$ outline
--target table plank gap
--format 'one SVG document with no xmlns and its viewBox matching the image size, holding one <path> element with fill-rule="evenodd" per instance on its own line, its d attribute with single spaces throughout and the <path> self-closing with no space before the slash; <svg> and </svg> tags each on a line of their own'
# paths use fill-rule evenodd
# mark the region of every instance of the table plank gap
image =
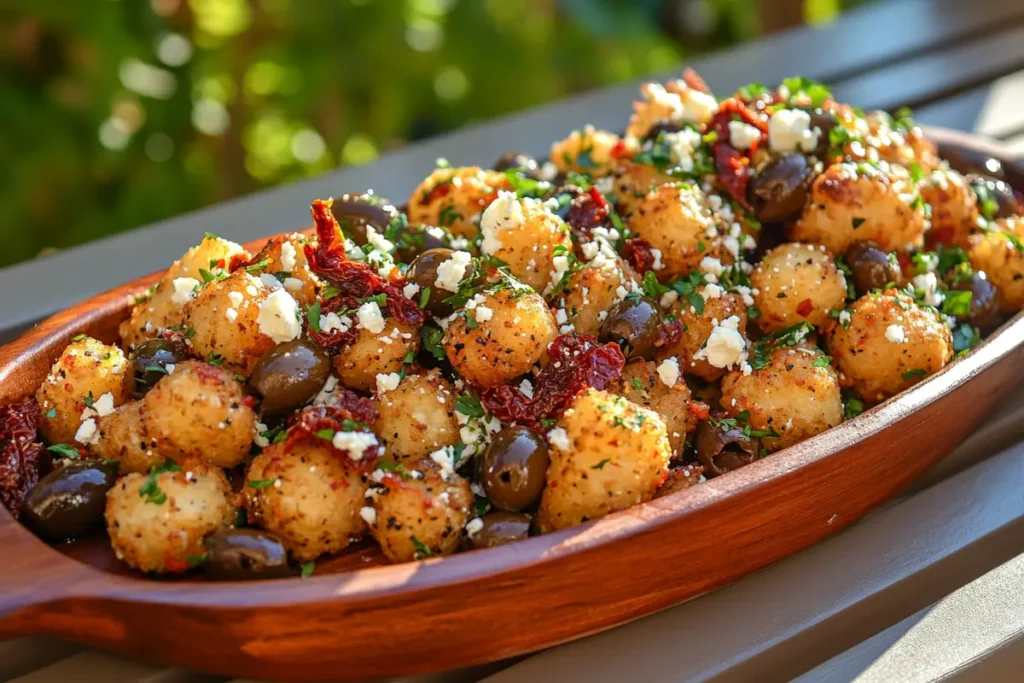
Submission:
<svg viewBox="0 0 1024 683">
<path fill-rule="evenodd" d="M 1024 131 L 1024 107 L 1018 105 L 1024 101 L 1024 69 L 997 79 L 991 83 L 978 86 L 919 108 L 915 112 L 915 120 L 922 124 L 966 130 L 997 139 L 1008 139 Z"/>
</svg>

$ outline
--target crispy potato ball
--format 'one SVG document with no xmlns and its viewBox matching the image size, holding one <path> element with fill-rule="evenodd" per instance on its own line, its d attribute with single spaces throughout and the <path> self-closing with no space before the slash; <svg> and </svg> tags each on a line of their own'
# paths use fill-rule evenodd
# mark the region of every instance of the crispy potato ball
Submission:
<svg viewBox="0 0 1024 683">
<path fill-rule="evenodd" d="M 1014 313 L 1024 307 L 1024 252 L 1017 248 L 1013 241 L 1007 238 L 1003 233 L 1013 234 L 1018 240 L 1024 240 L 1024 217 L 1011 217 L 996 221 L 994 230 L 972 237 L 969 258 L 974 269 L 984 271 L 999 293 L 1001 304 L 1006 312 Z"/>
<path fill-rule="evenodd" d="M 157 444 L 157 451 L 183 463 L 190 460 L 197 460 L 225 468 L 232 467 L 242 462 L 252 443 L 256 418 L 250 403 L 243 394 L 241 384 L 227 372 L 204 362 L 191 360 L 177 364 L 173 372 L 158 381 L 143 399 L 143 429 Z"/>
<path fill-rule="evenodd" d="M 591 388 L 579 395 L 548 436 L 552 446 L 549 452 L 551 459 L 536 519 L 537 527 L 542 533 L 574 526 L 650 500 L 667 475 L 667 466 L 672 453 L 665 424 L 657 413 L 634 404 L 622 397 Z"/>
<path fill-rule="evenodd" d="M 820 328 L 831 320 L 830 313 L 832 309 L 840 310 L 844 307 L 847 290 L 846 279 L 824 246 L 795 243 L 785 243 L 767 252 L 749 276 L 754 292 L 754 301 L 761 314 L 756 323 L 762 330 L 769 333 L 806 321 Z"/>
<path fill-rule="evenodd" d="M 640 88 L 642 100 L 633 102 L 634 110 L 626 130 L 626 138 L 643 138 L 655 124 L 665 121 L 677 122 L 692 121 L 706 124 L 717 109 L 717 103 L 713 96 L 691 88 L 682 79 L 672 79 L 664 85 L 652 82 L 644 83 Z"/>
<path fill-rule="evenodd" d="M 704 468 L 700 465 L 696 464 L 688 464 L 681 467 L 671 469 L 666 480 L 657 490 L 654 497 L 660 498 L 677 492 L 695 486 L 702 481 Z"/>
<path fill-rule="evenodd" d="M 739 318 L 737 331 L 745 337 L 747 325 L 746 306 L 738 295 L 731 293 L 725 293 L 720 296 L 707 298 L 702 312 L 698 313 L 687 300 L 682 299 L 671 307 L 671 312 L 677 316 L 683 324 L 683 332 L 679 342 L 673 345 L 664 347 L 658 355 L 660 360 L 677 356 L 681 370 L 709 382 L 717 380 L 725 373 L 725 369 L 712 365 L 706 358 L 693 358 L 705 344 L 715 328 L 715 321 L 723 321 L 735 316 Z"/>
<path fill-rule="evenodd" d="M 840 255 L 854 242 L 873 241 L 885 251 L 905 252 L 921 246 L 927 224 L 923 199 L 919 200 L 905 172 L 885 174 L 869 164 L 844 162 L 830 166 L 812 183 L 810 200 L 801 217 L 789 229 L 789 238 L 793 241 L 822 244 L 834 255 Z"/>
<path fill-rule="evenodd" d="M 307 238 L 299 232 L 286 235 L 279 235 L 270 239 L 257 255 L 253 257 L 253 266 L 262 266 L 253 273 L 262 279 L 273 278 L 278 281 L 291 296 L 303 306 L 311 305 L 315 301 L 319 279 L 310 269 L 305 254 L 304 248 Z"/>
<path fill-rule="evenodd" d="M 237 270 L 225 279 L 212 281 L 201 288 L 182 308 L 184 325 L 194 331 L 191 341 L 196 356 L 212 359 L 222 358 L 225 370 L 248 376 L 263 355 L 275 345 L 274 341 L 260 330 L 258 319 L 261 305 L 266 301 L 269 291 L 259 279 L 243 270 Z"/>
<path fill-rule="evenodd" d="M 94 453 L 104 459 L 118 461 L 120 473 L 147 473 L 155 466 L 165 461 L 166 456 L 159 452 L 157 442 L 145 431 L 143 415 L 143 400 L 137 400 L 126 403 L 107 416 L 98 418 L 99 439 L 93 448 Z"/>
<path fill-rule="evenodd" d="M 961 174 L 954 170 L 946 168 L 939 168 L 934 170 L 919 183 L 918 189 L 925 202 L 931 206 L 931 235 L 935 240 L 947 244 L 956 244 L 966 248 L 968 244 L 968 236 L 976 231 L 979 214 L 975 193 Z"/>
<path fill-rule="evenodd" d="M 149 296 L 134 307 L 129 318 L 122 323 L 119 329 L 124 348 L 130 349 L 149 339 L 156 338 L 165 330 L 182 323 L 181 306 L 191 297 L 189 283 L 196 287 L 204 281 L 200 269 L 215 273 L 218 268 L 229 269 L 233 262 L 244 262 L 250 255 L 238 244 L 213 236 L 208 236 L 198 245 L 191 249 L 170 267 L 157 283 Z"/>
<path fill-rule="evenodd" d="M 613 154 L 620 142 L 619 136 L 607 131 L 599 130 L 588 124 L 583 130 L 574 130 L 567 138 L 553 143 L 550 149 L 549 160 L 563 173 L 570 171 L 587 174 L 593 177 L 607 175 L 615 162 Z"/>
<path fill-rule="evenodd" d="M 406 355 L 411 352 L 415 355 L 420 345 L 420 336 L 417 329 L 402 323 L 392 318 L 385 318 L 383 330 L 378 333 L 366 328 L 359 328 L 359 335 L 354 343 L 343 349 L 334 357 L 333 365 L 343 384 L 349 388 L 366 391 L 373 390 L 376 386 L 378 374 L 387 374 L 401 371 Z"/>
<path fill-rule="evenodd" d="M 714 222 L 703 203 L 703 193 L 697 186 L 666 184 L 656 188 L 646 195 L 629 219 L 628 226 L 635 235 L 644 239 L 655 249 L 660 251 L 662 268 L 655 270 L 659 280 L 666 281 L 685 275 L 697 268 L 703 258 L 719 256 L 721 251 L 719 241 L 708 234 L 716 235 Z"/>
<path fill-rule="evenodd" d="M 133 568 L 146 572 L 183 572 L 193 566 L 194 561 L 205 553 L 203 541 L 207 535 L 230 526 L 234 520 L 236 508 L 231 487 L 221 470 L 196 463 L 188 467 L 146 475 L 133 472 L 119 479 L 107 495 L 105 518 L 111 544 L 117 557 Z"/>
<path fill-rule="evenodd" d="M 408 201 L 407 214 L 410 223 L 444 227 L 456 235 L 471 238 L 477 234 L 476 219 L 484 208 L 492 201 L 499 189 L 508 189 L 509 182 L 503 173 L 474 167 L 436 168 L 415 190 Z"/>
<path fill-rule="evenodd" d="M 678 179 L 661 171 L 654 165 L 630 161 L 625 159 L 618 162 L 614 175 L 613 195 L 619 211 L 624 216 L 629 216 L 636 210 L 648 193 L 657 187 L 678 182 Z"/>
<path fill-rule="evenodd" d="M 528 288 L 511 286 L 479 295 L 480 302 L 471 309 L 456 313 L 443 337 L 443 345 L 450 363 L 463 379 L 472 384 L 483 386 L 496 386 L 524 374 L 544 355 L 547 345 L 557 337 L 558 329 L 554 318 L 542 297 Z M 472 329 L 468 320 L 473 320 Z"/>
<path fill-rule="evenodd" d="M 873 403 L 890 397 L 940 370 L 954 356 L 950 330 L 936 312 L 920 308 L 906 293 L 891 289 L 877 295 L 868 294 L 854 302 L 847 310 L 850 314 L 849 322 L 835 324 L 828 333 L 828 349 L 840 374 L 842 386 L 850 387 L 866 402 Z"/>
<path fill-rule="evenodd" d="M 512 275 L 539 292 L 552 285 L 568 265 L 568 256 L 572 251 L 572 243 L 568 226 L 542 202 L 529 198 L 519 199 L 512 192 L 501 192 L 498 197 L 483 213 L 480 224 L 484 239 L 481 245 L 482 252 L 494 256 L 507 264 Z"/>
<path fill-rule="evenodd" d="M 393 562 L 405 562 L 435 556 L 449 555 L 457 549 L 463 528 L 470 519 L 474 499 L 469 483 L 458 475 L 446 470 L 451 453 L 443 451 L 429 458 L 405 462 L 401 470 L 384 472 L 377 470 L 372 477 L 376 483 L 367 488 L 367 504 L 362 510 L 371 535 L 377 540 L 386 557 Z"/>
<path fill-rule="evenodd" d="M 125 401 L 124 375 L 127 364 L 124 354 L 117 346 L 107 345 L 91 337 L 83 337 L 66 347 L 35 394 L 42 413 L 39 429 L 43 437 L 52 444 L 65 443 L 77 446 L 94 443 L 96 434 L 94 427 L 97 414 L 106 414 Z"/>
<path fill-rule="evenodd" d="M 365 491 L 362 475 L 345 461 L 345 457 L 312 440 L 300 440 L 290 444 L 278 443 L 268 447 L 250 463 L 243 490 L 248 521 L 279 536 L 295 559 L 301 562 L 310 561 L 324 554 L 339 552 L 365 532 L 365 525 L 359 514 Z"/>
<path fill-rule="evenodd" d="M 397 461 L 422 457 L 445 446 L 454 445 L 459 441 L 459 425 L 454 413 L 454 406 L 457 396 L 451 384 L 443 378 L 437 369 L 421 374 L 409 375 L 402 379 L 396 388 L 377 394 L 375 402 L 380 417 L 373 427 L 385 449 L 386 457 Z"/>
<path fill-rule="evenodd" d="M 658 374 L 659 363 L 651 361 L 635 360 L 626 365 L 620 377 L 608 385 L 607 390 L 625 398 L 635 405 L 651 410 L 659 414 L 665 423 L 671 448 L 674 454 L 680 454 L 688 435 L 696 429 L 697 419 L 691 409 L 691 393 L 682 376 L 673 377 L 669 375 L 672 382 L 671 386 Z"/>
<path fill-rule="evenodd" d="M 752 371 L 748 376 L 737 370 L 730 372 L 722 381 L 721 405 L 733 416 L 749 412 L 749 426 L 756 430 L 774 431 L 779 437 L 762 437 L 762 443 L 768 450 L 777 450 L 797 443 L 839 424 L 843 418 L 843 407 L 838 376 L 825 357 L 817 348 L 807 345 L 776 348 L 770 355 L 766 366 Z"/>
<path fill-rule="evenodd" d="M 579 334 L 597 336 L 608 313 L 622 298 L 620 287 L 630 292 L 632 288 L 630 283 L 636 281 L 635 277 L 626 273 L 626 265 L 619 259 L 612 260 L 598 256 L 595 260 L 570 275 L 563 290 L 551 300 L 556 309 L 565 310 L 567 323 Z"/>
</svg>

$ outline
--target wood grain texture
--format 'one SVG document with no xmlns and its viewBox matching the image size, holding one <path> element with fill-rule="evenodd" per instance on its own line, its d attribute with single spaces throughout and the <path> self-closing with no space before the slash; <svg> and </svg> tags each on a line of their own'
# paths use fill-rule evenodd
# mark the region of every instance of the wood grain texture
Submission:
<svg viewBox="0 0 1024 683">
<path fill-rule="evenodd" d="M 160 663 L 232 675 L 293 680 L 350 680 L 417 673 L 488 661 L 531 651 L 611 627 L 714 589 L 834 534 L 903 488 L 965 438 L 1024 376 L 1024 318 L 1018 316 L 967 357 L 895 399 L 808 441 L 705 484 L 590 523 L 509 546 L 395 566 L 375 566 L 375 554 L 365 549 L 321 565 L 317 577 L 250 584 L 149 580 L 101 570 L 87 563 L 90 551 L 62 553 L 36 538 L 0 510 L 0 637 L 36 633 L 51 634 Z M 109 340 L 129 306 L 129 295 L 153 282 L 153 276 L 88 301 L 47 321 L 0 351 L 0 403 L 32 393 L 71 336 L 84 332 Z M 942 142 L 967 144 L 977 151 L 994 151 L 962 136 L 933 132 Z"/>
</svg>

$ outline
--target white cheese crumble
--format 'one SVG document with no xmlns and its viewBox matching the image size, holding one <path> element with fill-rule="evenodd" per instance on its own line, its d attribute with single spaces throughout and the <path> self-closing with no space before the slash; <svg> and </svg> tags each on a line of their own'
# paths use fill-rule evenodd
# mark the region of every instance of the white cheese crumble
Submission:
<svg viewBox="0 0 1024 683">
<path fill-rule="evenodd" d="M 107 416 L 114 412 L 114 399 L 112 393 L 106 392 L 93 402 L 93 408 L 97 414 L 101 417 Z"/>
<path fill-rule="evenodd" d="M 889 342 L 896 344 L 902 344 L 905 340 L 905 332 L 902 326 L 895 324 L 891 324 L 886 328 L 885 337 Z"/>
<path fill-rule="evenodd" d="M 493 311 L 491 308 L 484 306 L 477 306 L 475 310 L 475 317 L 477 321 L 481 323 L 486 322 L 492 319 L 493 315 Z"/>
<path fill-rule="evenodd" d="M 199 287 L 200 282 L 194 278 L 188 277 L 174 278 L 172 285 L 174 290 L 171 296 L 172 302 L 179 305 L 183 305 L 195 296 L 195 290 Z"/>
<path fill-rule="evenodd" d="M 441 475 L 445 480 L 454 474 L 454 452 L 452 446 L 447 446 L 431 453 L 429 457 L 433 461 L 439 466 Z"/>
<path fill-rule="evenodd" d="M 702 289 L 700 293 L 702 297 L 706 301 L 719 298 L 722 296 L 725 290 L 717 284 L 709 283 Z"/>
<path fill-rule="evenodd" d="M 730 144 L 738 150 L 747 150 L 756 142 L 761 139 L 761 131 L 756 127 L 741 121 L 730 121 L 728 125 L 730 137 Z"/>
<path fill-rule="evenodd" d="M 401 375 L 398 373 L 378 373 L 376 376 L 376 386 L 378 395 L 382 394 L 395 389 L 399 386 L 401 379 Z"/>
<path fill-rule="evenodd" d="M 690 128 L 685 128 L 677 132 L 663 134 L 662 141 L 668 145 L 671 159 L 674 165 L 678 166 L 685 172 L 693 172 L 694 164 L 693 153 L 700 147 L 702 140 L 700 133 Z"/>
<path fill-rule="evenodd" d="M 485 209 L 481 216 L 480 227 L 483 238 L 480 247 L 482 252 L 486 254 L 495 254 L 503 245 L 497 234 L 501 231 L 518 227 L 523 223 L 524 218 L 521 204 L 516 193 L 502 190 L 498 194 L 497 198 Z"/>
<path fill-rule="evenodd" d="M 232 323 L 236 321 L 238 314 L 237 310 L 233 308 L 228 308 L 225 312 L 225 316 L 228 321 Z"/>
<path fill-rule="evenodd" d="M 80 443 L 89 445 L 97 443 L 99 438 L 96 422 L 94 418 L 88 418 L 83 421 L 76 432 L 74 438 Z"/>
<path fill-rule="evenodd" d="M 557 427 L 548 432 L 548 441 L 557 448 L 564 451 L 569 451 L 571 448 L 571 442 L 565 429 L 560 427 Z"/>
<path fill-rule="evenodd" d="M 301 333 L 302 329 L 298 305 L 294 298 L 282 289 L 273 291 L 260 306 L 257 321 L 260 332 L 269 337 L 278 344 L 296 339 Z"/>
<path fill-rule="evenodd" d="M 268 430 L 268 426 L 264 423 L 260 422 L 255 422 L 254 429 L 253 441 L 256 446 L 264 449 L 270 445 L 270 441 L 262 434 Z"/>
<path fill-rule="evenodd" d="M 351 432 L 337 431 L 332 438 L 332 445 L 337 449 L 347 453 L 350 459 L 355 460 L 359 460 L 366 449 L 376 446 L 378 442 L 376 437 L 373 433 L 356 431 Z"/>
<path fill-rule="evenodd" d="M 286 277 L 283 284 L 285 289 L 289 291 L 297 291 L 301 290 L 304 286 L 303 281 L 297 278 L 291 277 Z"/>
<path fill-rule="evenodd" d="M 364 506 L 360 508 L 359 515 L 367 524 L 373 526 L 376 522 L 376 516 L 377 516 L 375 508 L 368 506 Z"/>
<path fill-rule="evenodd" d="M 374 334 L 379 334 L 384 330 L 385 326 L 384 318 L 378 305 L 374 300 L 361 305 L 357 311 L 358 326 Z"/>
<path fill-rule="evenodd" d="M 296 265 L 296 248 L 288 241 L 284 241 L 281 246 L 281 262 L 282 270 L 289 272 L 293 271 Z"/>
<path fill-rule="evenodd" d="M 848 310 L 844 310 L 839 313 L 838 317 L 838 321 L 845 326 L 849 325 L 851 321 L 851 314 Z"/>
<path fill-rule="evenodd" d="M 241 292 L 236 291 L 232 291 L 228 293 L 228 297 L 231 303 L 232 307 L 239 308 L 244 301 L 244 297 Z"/>
<path fill-rule="evenodd" d="M 659 249 L 651 247 L 650 251 L 654 259 L 652 265 L 652 269 L 656 271 L 658 270 L 662 270 L 664 266 L 662 260 L 662 253 Z"/>
<path fill-rule="evenodd" d="M 319 326 L 322 333 L 329 333 L 338 330 L 343 332 L 348 331 L 351 327 L 351 319 L 347 316 L 342 317 L 334 312 L 320 315 L 319 322 Z"/>
<path fill-rule="evenodd" d="M 466 524 L 465 529 L 468 536 L 472 538 L 482 530 L 484 526 L 483 520 L 478 517 L 472 519 Z"/>
<path fill-rule="evenodd" d="M 816 148 L 821 130 L 816 128 L 812 131 L 810 127 L 810 116 L 808 112 L 797 109 L 781 109 L 773 114 L 769 121 L 769 128 L 768 132 L 769 144 L 773 150 L 781 152 L 793 152 L 798 151 L 811 152 Z"/>
<path fill-rule="evenodd" d="M 924 303 L 928 305 L 937 307 L 941 305 L 944 298 L 944 296 L 939 290 L 938 278 L 934 272 L 927 272 L 913 277 L 913 286 L 917 289 L 922 290 Z"/>
<path fill-rule="evenodd" d="M 263 286 L 272 291 L 280 289 L 284 286 L 275 276 L 267 273 L 264 273 L 259 276 L 259 280 L 263 285 Z M 255 294 L 255 290 L 254 292 L 250 292 L 250 294 Z"/>
<path fill-rule="evenodd" d="M 451 257 L 438 265 L 436 269 L 436 277 L 434 283 L 435 286 L 448 291 L 454 292 L 458 290 L 459 284 L 464 277 L 472 258 L 470 253 L 463 251 L 455 251 Z"/>
<path fill-rule="evenodd" d="M 420 290 L 420 286 L 416 283 L 410 282 L 404 286 L 403 291 L 403 296 L 409 299 L 414 299 L 417 294 Z"/>
<path fill-rule="evenodd" d="M 729 368 L 741 363 L 746 360 L 746 341 L 738 330 L 739 320 L 738 316 L 731 316 L 715 326 L 702 348 L 693 355 L 694 359 L 706 359 L 713 367 L 724 368 Z"/>
<path fill-rule="evenodd" d="M 523 395 L 530 399 L 534 398 L 534 388 L 532 384 L 529 379 L 524 378 L 520 384 L 519 389 Z"/>
<path fill-rule="evenodd" d="M 673 357 L 665 360 L 657 367 L 657 372 L 662 383 L 671 388 L 675 386 L 679 379 L 680 373 L 678 358 Z"/>
<path fill-rule="evenodd" d="M 313 400 L 313 405 L 328 405 L 333 403 L 333 395 L 338 385 L 339 381 L 337 377 L 331 375 L 328 378 L 324 386 Z"/>
</svg>

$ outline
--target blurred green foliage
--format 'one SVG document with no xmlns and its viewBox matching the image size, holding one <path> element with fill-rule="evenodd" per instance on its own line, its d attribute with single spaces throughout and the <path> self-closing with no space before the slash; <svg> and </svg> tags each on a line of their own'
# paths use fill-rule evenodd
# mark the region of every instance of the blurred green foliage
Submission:
<svg viewBox="0 0 1024 683">
<path fill-rule="evenodd" d="M 750 38 L 758 32 L 756 0 L 220 0 L 9 0 L 0 9 L 0 170 L 0 266 L 174 215 L 277 183 L 321 173 L 339 165 L 366 163 L 382 152 L 411 140 L 587 89 L 670 68 L 689 53 Z M 805 0 L 808 18 L 822 22 L 836 12 L 838 0 Z"/>
</svg>

